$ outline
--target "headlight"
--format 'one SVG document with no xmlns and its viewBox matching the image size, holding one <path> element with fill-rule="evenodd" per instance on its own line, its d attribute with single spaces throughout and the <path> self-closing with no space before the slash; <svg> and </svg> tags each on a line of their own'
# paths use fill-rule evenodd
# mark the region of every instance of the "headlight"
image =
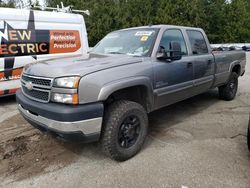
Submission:
<svg viewBox="0 0 250 188">
<path fill-rule="evenodd" d="M 56 78 L 54 81 L 54 82 L 53 86 L 55 87 L 70 88 L 77 88 L 79 83 L 80 77 L 76 76 L 71 76 L 73 77 L 66 77 Z"/>
<path fill-rule="evenodd" d="M 78 94 L 64 94 L 56 93 L 52 93 L 52 101 L 60 103 L 74 104 L 78 104 Z"/>
</svg>

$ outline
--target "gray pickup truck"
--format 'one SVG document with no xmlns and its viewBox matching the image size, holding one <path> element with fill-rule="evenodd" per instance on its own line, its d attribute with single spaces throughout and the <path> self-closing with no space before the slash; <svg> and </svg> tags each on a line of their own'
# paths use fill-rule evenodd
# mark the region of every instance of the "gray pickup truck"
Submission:
<svg viewBox="0 0 250 188">
<path fill-rule="evenodd" d="M 228 101 L 233 99 L 236 95 L 238 84 L 238 77 L 244 75 L 246 60 L 244 51 L 212 52 L 208 39 L 202 29 L 167 25 L 155 25 L 125 29 L 112 32 L 105 37 L 95 46 L 87 59 L 62 59 L 31 64 L 25 67 L 21 78 L 22 88 L 16 95 L 19 110 L 25 119 L 37 128 L 68 140 L 91 142 L 100 140 L 104 152 L 113 159 L 123 161 L 132 157 L 140 150 L 147 134 L 148 124 L 147 114 L 158 109 L 218 87 L 220 98 Z"/>
</svg>

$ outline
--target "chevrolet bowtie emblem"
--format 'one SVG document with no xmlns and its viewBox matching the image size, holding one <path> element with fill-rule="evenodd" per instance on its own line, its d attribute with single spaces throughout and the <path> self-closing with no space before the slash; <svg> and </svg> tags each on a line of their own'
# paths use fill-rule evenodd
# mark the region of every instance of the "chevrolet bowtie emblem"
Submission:
<svg viewBox="0 0 250 188">
<path fill-rule="evenodd" d="M 33 89 L 33 85 L 32 82 L 27 82 L 25 85 L 25 86 L 28 90 L 32 90 Z"/>
</svg>

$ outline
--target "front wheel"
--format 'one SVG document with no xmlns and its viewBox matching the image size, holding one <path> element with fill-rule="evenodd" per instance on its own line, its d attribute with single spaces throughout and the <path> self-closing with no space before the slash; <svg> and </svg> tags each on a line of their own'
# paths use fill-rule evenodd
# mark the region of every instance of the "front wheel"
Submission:
<svg viewBox="0 0 250 188">
<path fill-rule="evenodd" d="M 144 108 L 140 104 L 130 101 L 120 100 L 122 101 L 116 101 L 108 106 L 105 112 L 104 122 L 102 134 L 101 144 L 104 152 L 110 157 L 115 160 L 120 161 L 124 161 L 132 157 L 137 154 L 140 150 L 143 144 L 147 134 L 148 125 L 148 121 L 147 114 Z"/>
<path fill-rule="evenodd" d="M 234 72 L 232 72 L 229 79 L 228 83 L 224 85 L 219 87 L 219 97 L 224 100 L 230 101 L 234 99 L 236 95 L 238 88 L 238 74 Z"/>
</svg>

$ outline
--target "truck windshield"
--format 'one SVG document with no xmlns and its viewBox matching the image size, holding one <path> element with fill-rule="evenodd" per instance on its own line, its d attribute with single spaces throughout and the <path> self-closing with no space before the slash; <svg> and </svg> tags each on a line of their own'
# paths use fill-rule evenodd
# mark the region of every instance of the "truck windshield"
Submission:
<svg viewBox="0 0 250 188">
<path fill-rule="evenodd" d="M 134 29 L 119 31 L 113 32 L 104 37 L 97 45 L 93 48 L 92 53 L 111 54 L 124 54 L 134 56 L 148 56 L 152 48 L 159 30 L 157 29 L 153 29 L 149 28 L 151 29 Z"/>
</svg>

